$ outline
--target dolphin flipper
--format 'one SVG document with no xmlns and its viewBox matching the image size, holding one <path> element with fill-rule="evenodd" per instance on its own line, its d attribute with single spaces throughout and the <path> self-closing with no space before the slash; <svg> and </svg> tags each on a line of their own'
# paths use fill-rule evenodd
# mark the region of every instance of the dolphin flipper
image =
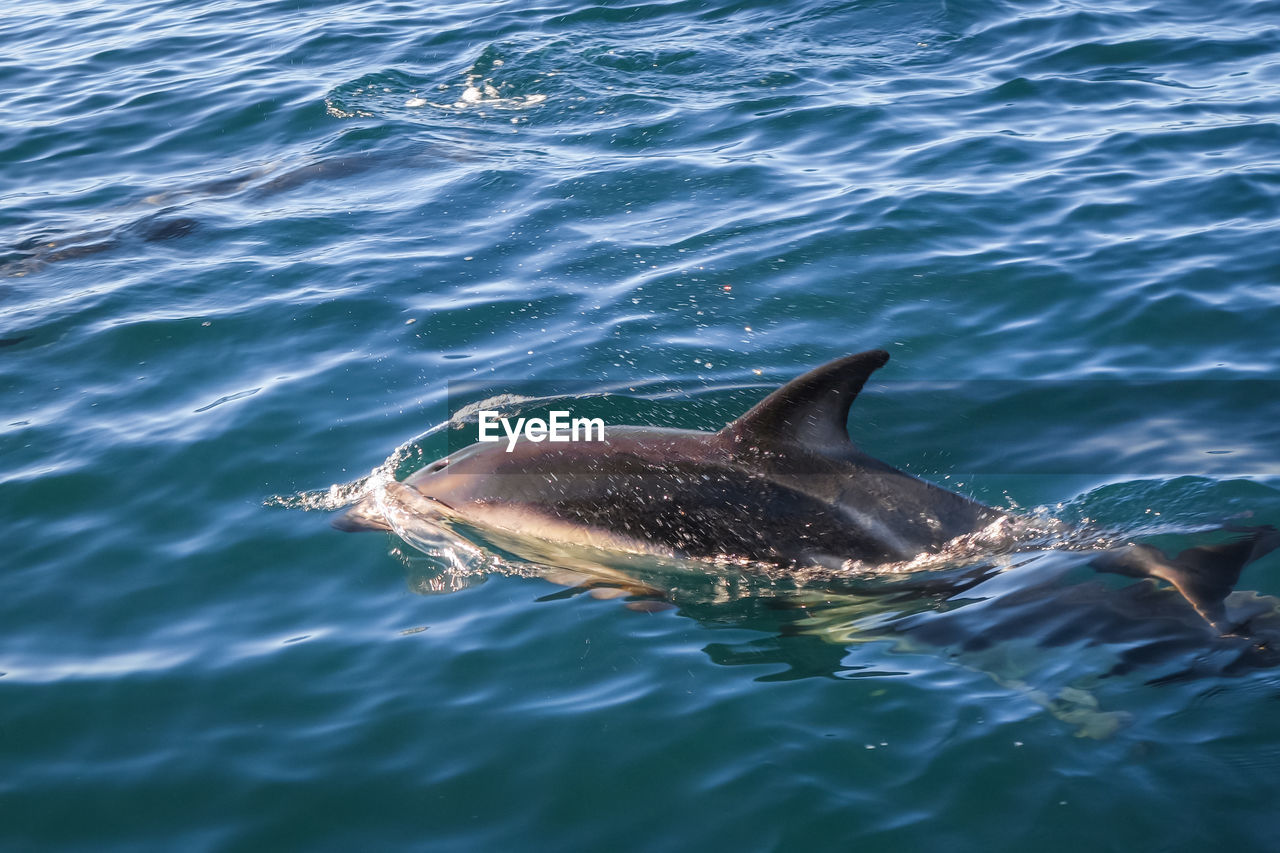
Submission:
<svg viewBox="0 0 1280 853">
<path fill-rule="evenodd" d="M 1234 588 L 1244 567 L 1280 547 L 1280 531 L 1270 525 L 1247 528 L 1226 528 L 1234 532 L 1245 534 L 1224 543 L 1188 548 L 1171 558 L 1158 548 L 1144 544 L 1132 544 L 1104 553 L 1090 563 L 1096 570 L 1134 577 L 1161 579 L 1172 584 L 1202 617 L 1223 635 L 1230 635 L 1238 627 L 1228 623 L 1224 601 Z"/>
</svg>

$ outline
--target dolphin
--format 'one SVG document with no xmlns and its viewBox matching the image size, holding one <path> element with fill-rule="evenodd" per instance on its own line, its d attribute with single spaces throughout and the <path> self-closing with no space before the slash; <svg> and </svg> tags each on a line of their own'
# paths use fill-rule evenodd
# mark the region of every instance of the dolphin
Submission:
<svg viewBox="0 0 1280 853">
<path fill-rule="evenodd" d="M 630 426 L 609 427 L 604 440 L 566 443 L 477 443 L 436 461 L 379 495 L 366 496 L 333 522 L 338 529 L 403 532 L 405 517 L 478 531 L 486 539 L 528 560 L 545 559 L 547 542 L 675 559 L 720 559 L 797 568 L 817 566 L 835 570 L 899 563 L 943 551 L 949 543 L 1011 520 L 1009 514 L 906 473 L 859 450 L 846 431 L 850 408 L 871 375 L 890 360 L 887 351 L 876 349 L 833 360 L 790 381 L 718 432 Z M 1280 534 L 1273 527 L 1241 528 L 1229 542 L 1189 549 L 1171 558 L 1152 545 L 1130 544 L 1101 553 L 1093 561 L 1095 570 L 1169 583 L 1222 635 L 1241 627 L 1230 622 L 1223 604 L 1244 566 L 1280 546 Z M 922 592 L 932 589 L 933 579 L 919 581 Z"/>
<path fill-rule="evenodd" d="M 170 216 L 171 208 L 141 218 L 127 225 L 118 228 L 87 231 L 76 234 L 55 236 L 39 235 L 28 238 L 15 245 L 6 256 L 13 258 L 0 264 L 0 277 L 21 277 L 37 272 L 52 263 L 86 257 L 114 250 L 135 239 L 150 243 L 161 243 L 185 237 L 200 226 L 196 220 L 185 216 Z"/>
</svg>

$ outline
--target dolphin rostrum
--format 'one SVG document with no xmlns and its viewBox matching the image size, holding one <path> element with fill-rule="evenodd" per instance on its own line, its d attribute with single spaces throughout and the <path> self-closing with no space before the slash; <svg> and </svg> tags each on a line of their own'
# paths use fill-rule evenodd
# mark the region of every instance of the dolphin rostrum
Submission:
<svg viewBox="0 0 1280 853">
<path fill-rule="evenodd" d="M 831 361 L 792 380 L 718 432 L 642 427 L 609 427 L 604 440 L 563 444 L 519 442 L 510 450 L 503 444 L 477 443 L 439 460 L 386 490 L 392 501 L 366 497 L 334 522 L 340 530 L 401 530 L 390 511 L 473 528 L 520 556 L 545 553 L 529 542 L 551 542 L 676 558 L 721 558 L 791 566 L 843 567 L 907 561 L 1008 518 L 1003 512 L 914 477 L 862 452 L 850 439 L 846 426 L 850 407 L 872 373 L 888 362 L 888 352 L 871 350 Z M 1233 628 L 1225 619 L 1222 603 L 1246 564 L 1280 546 L 1280 536 L 1273 528 L 1249 528 L 1232 543 L 1194 548 L 1170 558 L 1150 545 L 1130 545 L 1101 554 L 1093 561 L 1096 569 L 1171 583 L 1212 626 L 1225 634 Z"/>
</svg>

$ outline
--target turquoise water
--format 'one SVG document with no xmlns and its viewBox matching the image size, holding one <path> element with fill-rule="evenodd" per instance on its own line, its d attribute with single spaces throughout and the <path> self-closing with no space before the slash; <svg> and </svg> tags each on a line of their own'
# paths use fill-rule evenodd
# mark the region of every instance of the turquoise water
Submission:
<svg viewBox="0 0 1280 853">
<path fill-rule="evenodd" d="M 1269 849 L 1275 838 L 1274 784 L 1280 775 L 1280 668 L 1230 668 L 1230 653 L 1161 610 L 1117 611 L 1128 587 L 1098 581 L 1063 554 L 1036 555 L 1002 582 L 1048 592 L 1019 611 L 1003 587 L 983 601 L 910 600 L 920 631 L 871 630 L 882 604 L 730 572 L 666 576 L 676 607 L 652 613 L 569 591 L 514 565 L 456 568 L 385 536 L 337 533 L 317 506 L 390 460 L 402 474 L 447 450 L 452 387 L 569 379 L 612 396 L 583 398 L 608 420 L 716 429 L 779 383 L 829 358 L 880 345 L 893 353 L 850 425 L 873 454 L 991 503 L 1173 538 L 1232 517 L 1280 524 L 1276 367 L 1280 353 L 1280 3 L 1248 2 L 574 2 L 87 3 L 70 1 L 17 6 L 0 19 L 0 370 L 5 567 L 0 576 L 0 836 L 6 849 L 885 850 Z M 1280 558 L 1246 568 L 1240 590 L 1280 596 Z"/>
</svg>

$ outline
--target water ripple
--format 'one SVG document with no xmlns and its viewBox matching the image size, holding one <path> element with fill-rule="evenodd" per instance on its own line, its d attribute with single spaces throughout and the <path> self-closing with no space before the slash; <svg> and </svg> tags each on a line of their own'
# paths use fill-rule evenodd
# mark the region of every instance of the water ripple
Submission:
<svg viewBox="0 0 1280 853">
<path fill-rule="evenodd" d="M 919 645 L 873 632 L 891 617 L 849 600 L 797 601 L 785 583 L 748 583 L 730 571 L 677 577 L 678 610 L 648 614 L 566 591 L 529 571 L 465 571 L 376 537 L 342 537 L 320 515 L 264 509 L 264 500 L 329 509 L 444 452 L 461 382 L 481 380 L 484 399 L 530 380 L 576 380 L 613 419 L 714 429 L 797 371 L 844 352 L 885 345 L 894 359 L 854 412 L 853 431 L 868 452 L 984 498 L 1127 532 L 1175 536 L 1231 518 L 1280 519 L 1271 382 L 1276 370 L 1280 68 L 1274 0 L 980 3 L 715 0 L 466 2 L 424 7 L 385 1 L 106 4 L 78 2 L 16 8 L 4 20 L 0 195 L 0 494 L 8 533 L 0 672 L 7 844 L 16 848 L 605 848 L 869 846 L 982 851 L 1097 842 L 1144 849 L 1200 842 L 1255 850 L 1271 837 L 1275 672 L 1227 672 L 1229 654 L 1169 633 L 1110 642 L 1073 642 L 1091 585 L 1066 570 L 1061 612 L 997 608 L 1008 589 L 951 610 L 952 635 Z M 1158 666 L 1105 676 L 1117 656 L 1140 654 L 1218 672 L 1152 687 Z M 1274 560 L 1248 569 L 1241 588 L 1280 595 Z M 1123 719 L 1103 740 L 1072 736 Z M 1199 804 L 1170 823 L 1169 801 Z M 906 380 L 960 385 L 912 392 Z"/>
</svg>

